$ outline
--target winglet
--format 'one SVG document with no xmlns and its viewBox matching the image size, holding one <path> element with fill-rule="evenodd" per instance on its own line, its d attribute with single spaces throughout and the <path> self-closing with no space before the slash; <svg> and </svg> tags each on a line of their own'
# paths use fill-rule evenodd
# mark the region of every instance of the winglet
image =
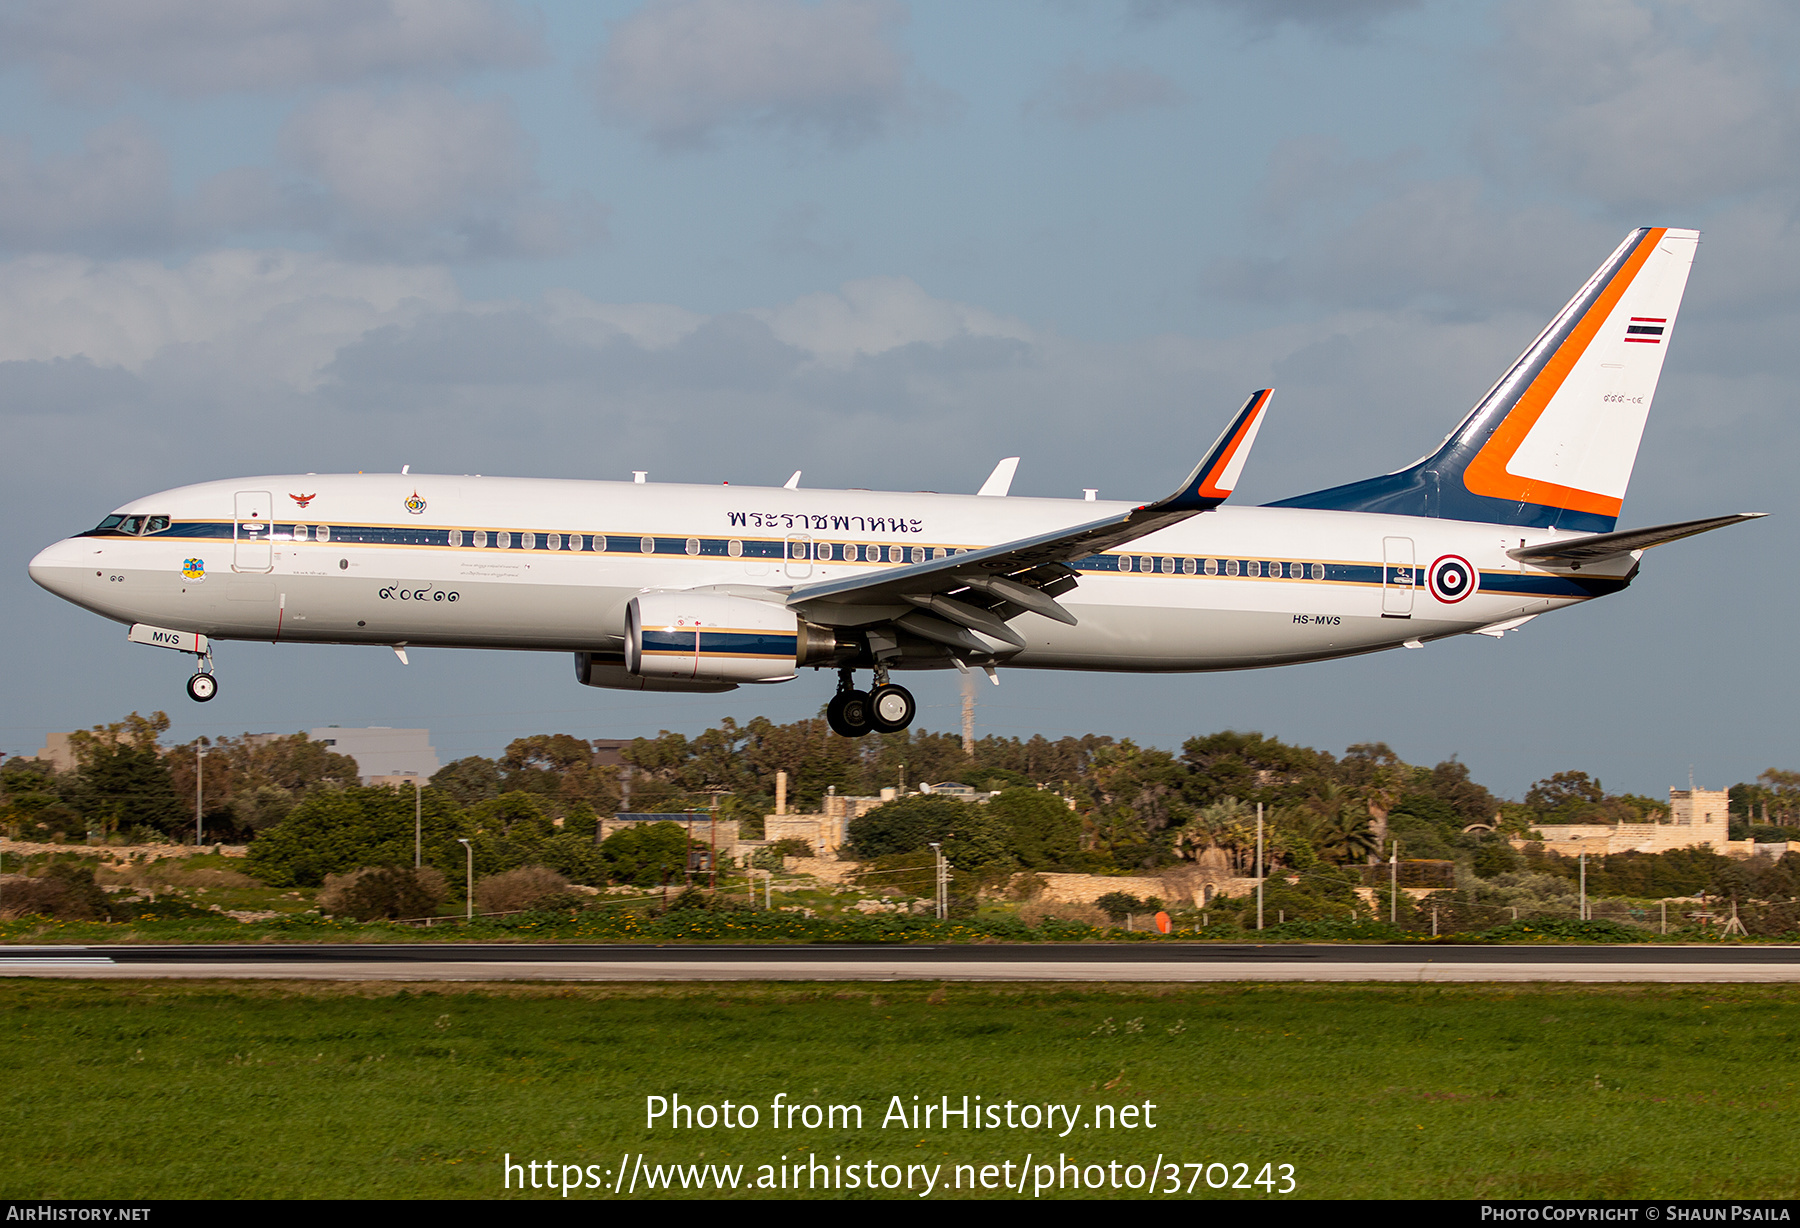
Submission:
<svg viewBox="0 0 1800 1228">
<path fill-rule="evenodd" d="M 1234 489 L 1265 416 L 1273 390 L 1263 389 L 1252 394 L 1178 492 L 1151 506 L 1159 510 L 1206 511 L 1223 503 Z"/>
</svg>

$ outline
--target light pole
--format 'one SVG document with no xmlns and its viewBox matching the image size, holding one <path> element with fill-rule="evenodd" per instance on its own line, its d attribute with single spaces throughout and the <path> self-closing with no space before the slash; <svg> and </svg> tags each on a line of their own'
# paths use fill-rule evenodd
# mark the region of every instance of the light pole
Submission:
<svg viewBox="0 0 1800 1228">
<path fill-rule="evenodd" d="M 1398 889 L 1397 873 L 1398 861 L 1397 852 L 1399 843 L 1396 838 L 1392 843 L 1392 851 L 1390 865 L 1390 923 L 1397 925 L 1397 911 Z"/>
<path fill-rule="evenodd" d="M 466 921 L 472 921 L 473 909 L 473 858 L 471 841 L 466 838 L 457 838 L 457 842 L 461 843 L 465 846 L 467 867 L 466 878 Z"/>
<path fill-rule="evenodd" d="M 422 868 L 422 789 L 420 780 L 415 774 L 413 782 L 415 786 L 415 870 Z"/>
<path fill-rule="evenodd" d="M 1264 812 L 1263 803 L 1259 802 L 1257 806 L 1257 843 L 1256 866 L 1257 888 L 1257 928 L 1260 932 L 1264 927 Z"/>
<path fill-rule="evenodd" d="M 935 885 L 934 900 L 937 919 L 941 921 L 947 919 L 946 881 L 945 864 L 940 843 L 930 843 L 929 846 L 934 852 Z"/>
</svg>

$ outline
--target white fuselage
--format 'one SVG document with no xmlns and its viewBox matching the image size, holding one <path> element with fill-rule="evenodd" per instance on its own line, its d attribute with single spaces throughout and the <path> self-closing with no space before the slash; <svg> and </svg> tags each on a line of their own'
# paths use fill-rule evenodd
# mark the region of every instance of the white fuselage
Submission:
<svg viewBox="0 0 1800 1228">
<path fill-rule="evenodd" d="M 33 559 L 30 573 L 41 586 L 104 617 L 224 639 L 612 653 L 623 641 L 626 605 L 642 591 L 713 587 L 772 596 L 797 585 L 893 568 L 950 548 L 960 551 L 1025 538 L 1130 509 L 1129 504 L 1031 498 L 419 475 L 305 475 L 249 478 L 190 486 L 135 500 L 119 515 L 169 518 L 167 529 L 134 536 L 95 532 L 55 543 Z M 1630 557 L 1578 572 L 1521 565 L 1506 550 L 1577 535 L 1445 519 L 1292 509 L 1224 507 L 1077 564 L 1080 584 L 1060 598 L 1079 623 L 1071 627 L 1029 612 L 1012 620 L 1027 646 L 1001 652 L 1014 667 L 1124 671 L 1188 671 L 1250 668 L 1344 656 L 1493 627 L 1621 588 L 1637 565 Z M 1468 561 L 1480 584 L 1456 600 L 1445 600 L 1430 582 L 1433 565 L 1450 555 Z M 951 664 L 941 657 L 896 666 Z"/>
</svg>

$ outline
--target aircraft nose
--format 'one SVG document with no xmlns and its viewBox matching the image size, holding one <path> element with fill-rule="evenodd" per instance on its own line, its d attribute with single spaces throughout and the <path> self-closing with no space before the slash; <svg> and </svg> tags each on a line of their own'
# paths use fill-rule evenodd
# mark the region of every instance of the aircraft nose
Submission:
<svg viewBox="0 0 1800 1228">
<path fill-rule="evenodd" d="M 87 565 L 83 555 L 83 542 L 79 539 L 64 539 L 42 550 L 31 561 L 28 569 L 32 580 L 51 593 L 66 599 L 72 599 L 75 579 Z M 93 553 L 90 546 L 87 553 Z"/>
</svg>

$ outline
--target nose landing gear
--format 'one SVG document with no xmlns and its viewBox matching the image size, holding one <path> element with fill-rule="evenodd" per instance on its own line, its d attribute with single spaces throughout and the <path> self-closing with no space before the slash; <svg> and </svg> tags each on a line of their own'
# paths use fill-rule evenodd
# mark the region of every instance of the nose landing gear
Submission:
<svg viewBox="0 0 1800 1228">
<path fill-rule="evenodd" d="M 874 690 L 866 693 L 855 688 L 853 670 L 840 669 L 838 691 L 827 705 L 826 717 L 833 731 L 844 737 L 862 737 L 871 732 L 893 733 L 903 730 L 911 724 L 916 714 L 916 703 L 908 689 L 888 682 L 886 668 L 877 667 Z"/>
</svg>

